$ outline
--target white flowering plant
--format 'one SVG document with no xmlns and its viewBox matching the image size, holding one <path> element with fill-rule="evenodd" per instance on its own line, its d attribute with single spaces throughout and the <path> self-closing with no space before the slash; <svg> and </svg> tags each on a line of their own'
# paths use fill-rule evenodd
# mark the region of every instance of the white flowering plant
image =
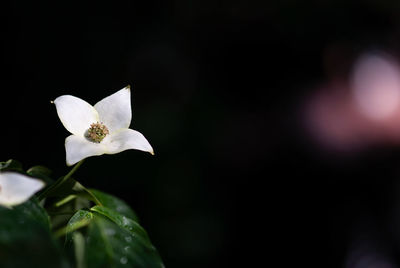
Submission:
<svg viewBox="0 0 400 268">
<path fill-rule="evenodd" d="M 0 267 L 75 267 L 80 268 L 103 267 L 165 267 L 156 249 L 151 243 L 148 235 L 141 225 L 135 212 L 127 203 L 117 197 L 96 189 L 86 188 L 73 176 L 86 158 L 106 154 L 115 154 L 130 149 L 135 149 L 154 154 L 152 146 L 140 132 L 129 128 L 132 116 L 131 107 L 131 92 L 128 86 L 101 100 L 93 106 L 81 99 L 70 95 L 63 95 L 51 102 L 55 104 L 57 113 L 63 125 L 72 134 L 65 139 L 66 164 L 72 167 L 69 173 L 54 180 L 52 170 L 42 166 L 35 166 L 25 170 L 18 161 L 10 160 L 0 163 Z"/>
</svg>

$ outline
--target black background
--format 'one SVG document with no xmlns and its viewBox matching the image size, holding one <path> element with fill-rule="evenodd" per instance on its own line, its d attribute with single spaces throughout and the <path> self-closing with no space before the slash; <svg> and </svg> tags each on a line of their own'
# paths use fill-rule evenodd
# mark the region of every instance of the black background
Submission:
<svg viewBox="0 0 400 268">
<path fill-rule="evenodd" d="M 332 154 L 319 148 L 306 134 L 299 119 L 302 101 L 313 92 L 314 86 L 328 79 L 332 73 L 346 73 L 352 58 L 365 49 L 378 47 L 397 51 L 399 33 L 398 4 L 394 1 L 373 2 L 333 1 L 157 1 L 149 1 L 94 3 L 5 1 L 1 13 L 3 22 L 1 34 L 2 60 L 0 111 L 1 117 L 1 161 L 13 158 L 21 161 L 25 167 L 40 164 L 49 166 L 58 177 L 69 171 L 65 163 L 64 140 L 68 133 L 61 124 L 50 101 L 61 95 L 72 94 L 93 104 L 129 84 L 132 88 L 133 128 L 143 133 L 155 150 L 155 156 L 133 150 L 88 159 L 76 175 L 82 184 L 112 193 L 129 202 L 138 214 L 167 267 L 294 267 L 303 263 L 308 267 L 345 267 L 354 239 L 359 230 L 363 230 L 377 248 L 395 262 L 398 249 L 397 215 L 399 176 L 399 151 L 395 146 L 375 146 L 362 153 L 348 155 Z M 334 44 L 347 48 L 344 54 L 327 67 L 325 53 Z"/>
</svg>

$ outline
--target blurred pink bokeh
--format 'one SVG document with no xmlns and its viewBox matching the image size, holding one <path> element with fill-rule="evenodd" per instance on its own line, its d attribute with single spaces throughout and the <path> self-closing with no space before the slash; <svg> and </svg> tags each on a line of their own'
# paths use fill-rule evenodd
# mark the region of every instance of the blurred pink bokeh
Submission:
<svg viewBox="0 0 400 268">
<path fill-rule="evenodd" d="M 308 100 L 305 111 L 306 125 L 311 136 L 321 145 L 326 148 L 343 151 L 354 151 L 365 147 L 369 145 L 382 143 L 400 144 L 400 68 L 396 59 L 387 53 L 379 52 L 368 52 L 359 56 L 352 65 L 351 72 L 345 77 L 337 76 L 319 87 L 314 94 Z"/>
</svg>

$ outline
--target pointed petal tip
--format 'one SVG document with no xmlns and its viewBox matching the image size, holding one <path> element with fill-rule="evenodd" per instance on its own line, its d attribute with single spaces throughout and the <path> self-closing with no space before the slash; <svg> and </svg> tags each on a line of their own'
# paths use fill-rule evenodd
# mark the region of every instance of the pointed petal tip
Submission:
<svg viewBox="0 0 400 268">
<path fill-rule="evenodd" d="M 155 154 L 153 150 L 149 152 L 150 154 L 154 156 Z"/>
<path fill-rule="evenodd" d="M 54 104 L 54 100 L 50 100 L 50 103 L 53 104 Z"/>
<path fill-rule="evenodd" d="M 125 88 L 125 89 L 130 90 L 131 88 L 132 87 L 128 84 Z"/>
</svg>

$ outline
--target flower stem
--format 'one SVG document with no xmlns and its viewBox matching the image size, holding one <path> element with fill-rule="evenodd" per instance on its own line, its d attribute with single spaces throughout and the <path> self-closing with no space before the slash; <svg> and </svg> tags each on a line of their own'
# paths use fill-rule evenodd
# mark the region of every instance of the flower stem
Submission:
<svg viewBox="0 0 400 268">
<path fill-rule="evenodd" d="M 63 177 L 62 177 L 58 180 L 57 180 L 55 184 L 60 185 L 61 185 L 71 177 L 75 172 L 82 164 L 84 162 L 84 158 L 83 160 L 79 161 L 70 171 L 68 174 Z"/>
<path fill-rule="evenodd" d="M 59 178 L 55 183 L 50 186 L 40 194 L 39 193 L 38 199 L 41 200 L 42 200 L 49 195 L 48 194 L 52 192 L 64 184 L 76 171 L 82 164 L 84 161 L 85 160 L 81 160 L 72 168 L 68 174 L 64 176 Z"/>
</svg>

